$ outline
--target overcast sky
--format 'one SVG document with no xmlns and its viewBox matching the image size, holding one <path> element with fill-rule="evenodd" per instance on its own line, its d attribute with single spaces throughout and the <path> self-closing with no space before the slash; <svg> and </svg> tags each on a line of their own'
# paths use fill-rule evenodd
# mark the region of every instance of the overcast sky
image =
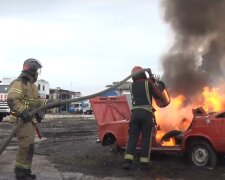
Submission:
<svg viewBox="0 0 225 180">
<path fill-rule="evenodd" d="M 22 67 L 23 61 L 28 58 L 35 58 L 41 61 L 43 66 L 41 75 L 39 78 L 47 80 L 50 84 L 50 88 L 60 87 L 67 90 L 79 91 L 84 95 L 92 94 L 105 89 L 105 86 L 115 81 L 121 80 L 128 76 L 133 66 L 137 65 L 147 68 L 151 68 L 154 73 L 158 74 L 162 73 L 160 65 L 160 57 L 168 50 L 171 39 L 168 26 L 163 21 L 162 9 L 160 7 L 159 0 L 19 0 L 0 0 L 0 78 L 7 76 L 16 77 L 20 74 Z"/>
</svg>

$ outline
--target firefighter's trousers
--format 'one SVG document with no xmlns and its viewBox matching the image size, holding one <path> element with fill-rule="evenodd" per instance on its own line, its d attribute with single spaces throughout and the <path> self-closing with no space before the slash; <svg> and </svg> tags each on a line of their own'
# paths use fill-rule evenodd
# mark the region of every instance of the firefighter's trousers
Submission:
<svg viewBox="0 0 225 180">
<path fill-rule="evenodd" d="M 141 142 L 140 159 L 140 162 L 148 163 L 150 159 L 151 141 L 151 137 L 153 125 L 153 115 L 149 111 L 142 109 L 133 109 L 132 111 L 130 124 L 129 125 L 129 138 L 128 143 L 125 154 L 125 160 L 133 160 L 136 148 L 137 143 L 141 132 L 142 136 L 141 134 L 142 141 Z"/>
<path fill-rule="evenodd" d="M 34 145 L 35 133 L 35 129 L 31 121 L 26 123 L 23 123 L 16 133 L 18 144 L 18 149 L 16 157 L 16 162 L 15 167 L 18 168 L 27 169 L 27 170 L 31 169 L 32 160 L 34 151 Z"/>
</svg>

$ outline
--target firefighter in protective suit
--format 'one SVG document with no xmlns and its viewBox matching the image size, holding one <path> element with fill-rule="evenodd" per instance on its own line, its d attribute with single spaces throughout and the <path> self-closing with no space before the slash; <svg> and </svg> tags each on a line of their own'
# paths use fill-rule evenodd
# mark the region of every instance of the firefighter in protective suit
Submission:
<svg viewBox="0 0 225 180">
<path fill-rule="evenodd" d="M 18 143 L 18 150 L 16 155 L 15 172 L 17 180 L 29 180 L 36 179 L 36 175 L 31 173 L 32 158 L 34 151 L 35 127 L 35 123 L 40 121 L 43 117 L 40 113 L 35 114 L 35 118 L 31 116 L 30 112 L 36 108 L 43 105 L 47 105 L 47 100 L 40 98 L 38 89 L 35 83 L 38 77 L 39 71 L 41 70 L 42 66 L 38 60 L 30 58 L 30 59 L 25 60 L 23 65 L 23 69 L 21 73 L 18 78 L 13 81 L 10 85 L 9 94 L 8 92 L 7 102 L 11 110 L 10 118 L 10 122 L 17 124 L 18 120 L 22 120 L 23 122 L 16 134 Z"/>
<path fill-rule="evenodd" d="M 151 147 L 151 137 L 152 129 L 154 125 L 154 109 L 152 106 L 152 97 L 159 98 L 161 92 L 157 88 L 152 78 L 147 78 L 145 72 L 137 75 L 132 78 L 133 82 L 131 86 L 132 107 L 131 112 L 131 120 L 129 124 L 129 132 L 128 130 L 129 135 L 128 144 L 126 148 L 124 159 L 123 169 L 127 169 L 127 170 L 131 169 L 134 158 L 136 147 L 140 133 L 142 134 L 142 140 L 140 154 L 140 169 L 144 170 L 149 168 L 150 153 Z M 135 66 L 132 70 L 132 74 L 143 69 L 139 66 Z M 151 71 L 149 68 L 148 74 L 152 77 Z"/>
</svg>

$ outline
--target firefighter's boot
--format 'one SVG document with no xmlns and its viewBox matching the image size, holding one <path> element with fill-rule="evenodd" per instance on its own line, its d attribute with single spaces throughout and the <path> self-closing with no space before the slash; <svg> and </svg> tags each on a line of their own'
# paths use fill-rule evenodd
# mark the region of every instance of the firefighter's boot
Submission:
<svg viewBox="0 0 225 180">
<path fill-rule="evenodd" d="M 36 175 L 31 173 L 31 170 L 29 169 L 24 169 L 16 167 L 15 169 L 16 179 L 19 180 L 35 180 L 36 179 Z"/>
<path fill-rule="evenodd" d="M 126 170 L 130 170 L 132 166 L 132 160 L 124 160 L 124 164 L 123 162 L 122 168 Z"/>
</svg>

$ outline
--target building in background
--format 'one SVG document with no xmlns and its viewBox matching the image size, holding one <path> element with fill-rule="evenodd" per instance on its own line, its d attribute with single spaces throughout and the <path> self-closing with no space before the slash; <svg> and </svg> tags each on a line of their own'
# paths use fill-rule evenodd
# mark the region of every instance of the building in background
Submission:
<svg viewBox="0 0 225 180">
<path fill-rule="evenodd" d="M 41 99 L 42 98 L 57 100 L 61 100 L 72 99 L 78 98 L 82 96 L 81 92 L 78 92 L 62 89 L 59 86 L 55 89 L 50 88 L 50 86 L 49 82 L 43 79 L 38 79 L 36 83 L 35 84 L 37 85 Z M 77 113 L 92 114 L 92 109 L 88 99 L 83 101 L 77 102 L 73 102 L 66 104 L 63 105 L 57 108 L 49 109 L 48 112 L 53 113 L 66 113 L 68 112 L 73 113 Z M 9 114 L 9 109 L 7 104 L 6 101 L 8 91 L 8 87 L 11 82 L 11 81 L 15 79 L 15 77 L 4 77 L 0 82 L 1 91 L 0 92 L 0 99 L 2 102 L 0 106 L 0 111 L 1 113 L 1 108 L 5 108 L 3 113 L 2 114 L 0 113 L 1 119 L 7 115 Z M 129 105 L 131 101 L 131 98 L 129 89 L 131 82 L 126 82 L 118 87 L 114 90 L 112 90 L 104 94 L 101 95 L 104 96 L 116 96 L 125 95 L 127 98 Z M 112 85 L 107 85 L 106 87 L 108 88 L 120 82 L 113 82 Z"/>
<path fill-rule="evenodd" d="M 105 96 L 116 96 L 120 95 L 129 94 L 130 92 L 130 90 L 131 82 L 126 82 L 116 88 L 115 90 L 112 90 L 102 95 Z M 109 88 L 119 83 L 120 82 L 113 82 L 112 85 L 106 85 L 107 88 Z"/>
<path fill-rule="evenodd" d="M 130 87 L 132 82 L 128 82 L 130 81 L 126 82 L 119 86 L 114 90 L 112 90 L 102 95 L 103 96 L 122 96 L 122 95 L 126 96 L 128 103 L 128 104 L 131 109 L 131 98 Z M 118 83 L 120 82 L 113 82 L 112 85 L 108 85 L 105 87 L 109 88 L 117 84 Z"/>
<path fill-rule="evenodd" d="M 57 89 L 50 89 L 50 92 L 49 99 L 58 100 L 62 100 L 78 98 L 82 96 L 81 93 L 82 92 L 76 92 L 63 89 L 62 89 L 59 87 L 55 88 Z M 53 113 L 56 113 L 71 112 L 71 108 L 73 103 L 67 103 L 69 104 L 65 104 L 57 108 L 51 109 L 52 114 Z"/>
<path fill-rule="evenodd" d="M 38 79 L 35 83 L 37 85 L 39 92 L 41 98 L 45 99 L 49 99 L 50 87 L 50 85 L 48 81 L 42 79 Z"/>
</svg>

